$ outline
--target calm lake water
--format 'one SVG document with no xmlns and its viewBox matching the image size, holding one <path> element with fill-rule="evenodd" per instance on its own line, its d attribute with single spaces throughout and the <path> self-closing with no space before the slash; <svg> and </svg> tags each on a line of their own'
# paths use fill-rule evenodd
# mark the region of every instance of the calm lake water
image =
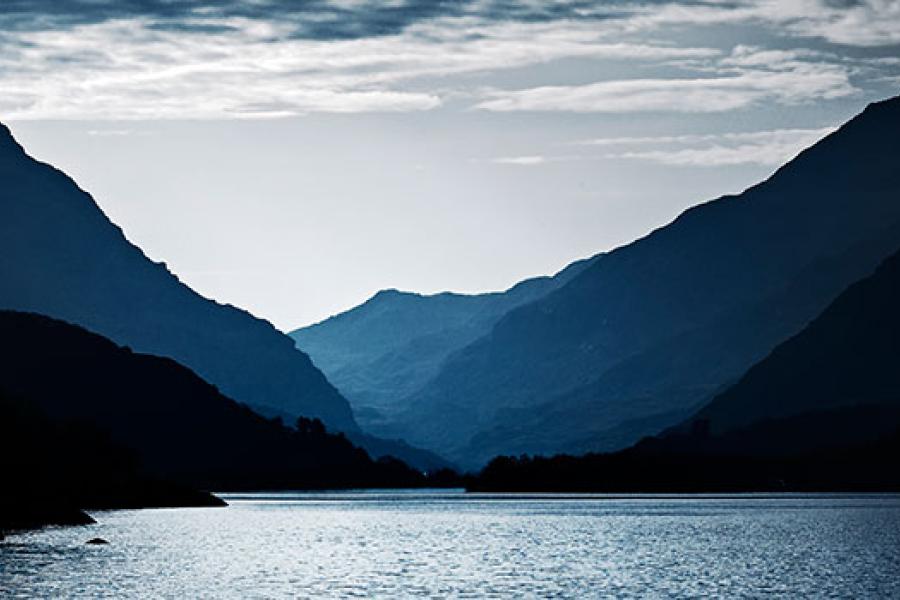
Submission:
<svg viewBox="0 0 900 600">
<path fill-rule="evenodd" d="M 191 598 L 254 597 L 482 597 L 733 596 L 900 597 L 900 497 L 888 495 L 851 496 L 841 495 L 704 497 L 471 496 L 458 493 L 357 493 L 225 495 L 229 508 L 95 512 L 99 525 L 52 529 L 12 536 L 0 543 L 0 594 L 27 597 L 187 597 Z M 109 546 L 88 546 L 83 542 L 97 535 L 111 541 Z"/>
</svg>

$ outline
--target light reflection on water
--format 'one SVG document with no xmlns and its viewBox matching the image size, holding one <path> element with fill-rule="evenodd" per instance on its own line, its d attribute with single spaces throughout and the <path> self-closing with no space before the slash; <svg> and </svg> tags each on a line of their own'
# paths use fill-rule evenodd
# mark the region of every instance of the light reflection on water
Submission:
<svg viewBox="0 0 900 600">
<path fill-rule="evenodd" d="M 55 528 L 12 536 L 0 543 L 0 593 L 28 597 L 333 597 L 337 596 L 386 597 L 631 596 L 764 595 L 866 597 L 900 597 L 900 495 L 713 496 L 621 496 L 469 495 L 441 492 L 346 492 L 223 495 L 229 508 L 122 511 L 95 513 L 99 524 L 85 527 Z M 88 546 L 83 543 L 96 535 L 112 542 L 107 546 Z"/>
</svg>

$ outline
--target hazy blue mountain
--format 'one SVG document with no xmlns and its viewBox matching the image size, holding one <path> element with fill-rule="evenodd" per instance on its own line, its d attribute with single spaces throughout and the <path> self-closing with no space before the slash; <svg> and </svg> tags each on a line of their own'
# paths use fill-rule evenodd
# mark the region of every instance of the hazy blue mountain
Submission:
<svg viewBox="0 0 900 600">
<path fill-rule="evenodd" d="M 371 432 L 390 432 L 396 413 L 403 408 L 402 401 L 436 375 L 443 361 L 452 353 L 487 333 L 500 317 L 513 308 L 541 297 L 565 283 L 586 267 L 594 259 L 587 259 L 572 264 L 553 277 L 540 277 L 526 280 L 504 292 L 469 295 L 450 293 L 426 295 L 390 290 L 381 291 L 361 305 L 317 324 L 294 331 L 290 335 L 349 401 L 361 426 Z"/>
<path fill-rule="evenodd" d="M 536 408 L 508 409 L 498 419 L 502 424 L 475 437 L 469 447 L 483 461 L 500 453 L 520 454 L 524 452 L 551 454 L 562 452 L 576 454 L 617 449 L 679 421 L 744 372 L 748 365 L 766 356 L 776 341 L 783 338 L 785 331 L 795 331 L 819 311 L 850 282 L 868 275 L 880 259 L 900 246 L 900 228 L 899 224 L 839 255 L 816 261 L 803 271 L 783 290 L 749 307 L 743 307 L 719 318 L 709 325 L 678 335 L 624 360 L 601 375 L 596 381 L 555 398 Z M 651 393 L 655 389 L 665 389 L 665 394 Z"/>
<path fill-rule="evenodd" d="M 245 311 L 205 299 L 180 282 L 163 264 L 152 262 L 113 225 L 91 198 L 63 173 L 28 156 L 4 126 L 0 125 L 0 308 L 39 312 L 84 326 L 136 351 L 172 358 L 194 370 L 228 396 L 264 412 L 319 417 L 336 429 L 357 430 L 349 405 L 290 338 Z"/>
<path fill-rule="evenodd" d="M 777 171 L 771 178 L 737 196 L 726 196 L 688 210 L 670 224 L 633 243 L 605 255 L 560 288 L 503 316 L 488 334 L 446 359 L 438 375 L 408 398 L 401 433 L 412 442 L 432 448 L 468 465 L 477 464 L 495 452 L 544 451 L 588 443 L 585 434 L 629 426 L 631 431 L 616 433 L 619 448 L 678 420 L 735 379 L 776 344 L 799 331 L 846 286 L 869 273 L 895 246 L 895 228 L 900 219 L 900 149 L 894 132 L 900 131 L 900 98 L 877 103 Z M 502 430 L 527 421 L 528 430 L 516 430 L 511 443 Z"/>
<path fill-rule="evenodd" d="M 321 421 L 306 419 L 294 430 L 266 418 L 222 395 L 218 389 L 172 359 L 136 353 L 82 328 L 41 315 L 0 310 L 0 397 L 15 401 L 60 425 L 60 430 L 70 426 L 95 433 L 86 440 L 109 440 L 106 446 L 126 449 L 105 460 L 126 461 L 122 468 L 101 471 L 123 473 L 136 470 L 167 481 L 198 488 L 219 490 L 331 488 L 338 487 L 391 487 L 422 483 L 421 474 L 396 461 L 372 461 L 366 452 L 353 446 L 343 434 L 328 434 Z M 84 500 L 94 491 L 88 478 L 73 478 L 71 492 Z M 31 463 L 27 447 L 2 456 L 12 466 Z M 76 456 L 88 446 L 79 442 L 69 450 Z M 72 457 L 57 457 L 59 464 Z M 103 457 L 94 457 L 99 466 Z M 16 485 L 8 491 L 18 493 Z"/>
<path fill-rule="evenodd" d="M 850 286 L 801 332 L 782 343 L 690 419 L 659 436 L 645 439 L 634 447 L 615 453 L 535 459 L 497 459 L 471 484 L 474 489 L 507 490 L 680 491 L 795 490 L 898 490 L 900 482 L 895 458 L 900 447 L 900 252 L 887 259 L 872 275 Z"/>
</svg>

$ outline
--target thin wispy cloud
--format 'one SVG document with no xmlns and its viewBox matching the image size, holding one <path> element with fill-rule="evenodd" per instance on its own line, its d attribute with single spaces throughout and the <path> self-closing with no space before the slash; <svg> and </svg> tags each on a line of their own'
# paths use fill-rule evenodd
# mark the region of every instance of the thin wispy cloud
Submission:
<svg viewBox="0 0 900 600">
<path fill-rule="evenodd" d="M 644 136 L 627 136 L 585 139 L 563 144 L 562 147 L 583 147 L 586 152 L 558 154 L 553 153 L 496 157 L 488 161 L 495 164 L 519 166 L 540 166 L 552 163 L 617 160 L 638 160 L 670 166 L 695 167 L 714 167 L 744 165 L 777 166 L 789 161 L 800 152 L 834 131 L 834 127 L 805 129 L 801 128 L 707 134 Z M 604 152 L 592 152 L 591 149 L 602 149 Z"/>
<path fill-rule="evenodd" d="M 648 161 L 671 166 L 714 167 L 752 164 L 766 166 L 776 166 L 786 163 L 800 152 L 834 131 L 834 127 L 815 129 L 794 129 L 702 135 L 667 136 L 640 138 L 616 138 L 589 140 L 586 144 L 604 146 L 627 146 L 640 148 L 623 149 L 603 155 L 608 159 L 624 159 Z"/>
<path fill-rule="evenodd" d="M 624 20 L 630 30 L 657 28 L 668 25 L 685 24 L 697 26 L 712 26 L 730 24 L 761 24 L 782 34 L 822 39 L 832 43 L 866 47 L 887 46 L 900 43 L 900 3 L 895 0 L 749 0 L 741 2 L 697 2 L 693 3 L 665 2 Z"/>
<path fill-rule="evenodd" d="M 732 54 L 709 65 L 706 69 L 717 72 L 716 76 L 681 78 L 626 79 L 571 86 L 546 86 L 514 91 L 495 90 L 488 93 L 488 98 L 477 105 L 481 110 L 500 111 L 642 112 L 646 111 L 719 112 L 743 108 L 759 102 L 795 104 L 807 101 L 849 96 L 858 90 L 850 83 L 848 67 L 824 62 L 817 58 L 806 58 L 803 52 L 761 51 L 738 46 Z"/>
<path fill-rule="evenodd" d="M 547 162 L 546 157 L 539 155 L 532 155 L 528 156 L 504 157 L 498 157 L 491 160 L 492 163 L 498 164 L 520 166 L 534 166 L 541 165 Z"/>
</svg>

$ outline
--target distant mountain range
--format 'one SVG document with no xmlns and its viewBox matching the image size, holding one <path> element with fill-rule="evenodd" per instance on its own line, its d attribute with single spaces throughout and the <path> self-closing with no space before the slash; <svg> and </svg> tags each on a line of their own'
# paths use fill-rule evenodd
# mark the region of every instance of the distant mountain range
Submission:
<svg viewBox="0 0 900 600">
<path fill-rule="evenodd" d="M 360 342 L 336 324 L 375 318 L 380 304 L 398 312 L 417 311 L 411 320 L 419 331 L 440 330 L 444 316 L 437 300 L 424 299 L 413 309 L 377 296 L 366 305 L 319 326 L 314 335 L 300 331 L 294 338 L 362 403 L 391 408 L 390 423 L 381 430 L 438 452 L 469 467 L 478 467 L 496 454 L 580 452 L 620 449 L 682 420 L 735 380 L 779 343 L 799 331 L 851 283 L 869 274 L 900 243 L 900 149 L 893 133 L 900 130 L 900 98 L 877 103 L 777 171 L 771 178 L 739 195 L 723 197 L 688 210 L 670 224 L 633 243 L 593 259 L 559 285 L 549 287 L 478 326 L 489 328 L 462 347 L 439 338 L 426 368 L 399 382 L 385 383 L 392 369 L 377 377 L 349 375 L 376 352 L 353 350 Z M 412 337 L 404 314 L 391 314 L 392 322 L 405 323 L 382 334 L 388 352 Z M 422 373 L 432 373 L 423 384 Z"/>
<path fill-rule="evenodd" d="M 886 260 L 873 275 L 849 287 L 823 313 L 798 334 L 783 343 L 687 421 L 657 437 L 645 439 L 634 447 L 616 454 L 517 460 L 509 458 L 496 460 L 470 485 L 474 489 L 509 490 L 681 491 L 806 490 L 900 490 L 900 476 L 895 463 L 900 443 L 900 262 L 900 252 Z"/>
<path fill-rule="evenodd" d="M 515 307 L 533 301 L 562 286 L 588 266 L 595 259 L 587 259 L 572 264 L 553 277 L 538 277 L 524 281 L 504 292 L 469 295 L 450 293 L 423 295 L 395 290 L 383 290 L 360 306 L 319 323 L 289 333 L 301 349 L 314 357 L 314 362 L 350 402 L 359 423 L 367 431 L 389 435 L 396 434 L 395 420 L 405 408 L 404 401 L 437 374 L 448 356 L 486 334 L 501 317 Z"/>
<path fill-rule="evenodd" d="M 447 465 L 434 451 L 469 469 L 479 468 L 496 455 L 591 453 L 583 459 L 499 459 L 473 481 L 478 488 L 595 489 L 600 471 L 611 489 L 775 489 L 779 480 L 799 489 L 845 485 L 854 489 L 876 488 L 885 450 L 900 446 L 900 404 L 897 397 L 896 299 L 900 257 L 876 267 L 900 248 L 900 147 L 892 135 L 900 129 L 900 97 L 875 104 L 751 189 L 694 207 L 668 225 L 625 247 L 572 264 L 555 276 L 528 280 L 500 294 L 423 296 L 389 290 L 350 311 L 287 336 L 245 312 L 202 298 L 143 255 L 67 176 L 27 156 L 5 128 L 0 128 L 0 406 L 26 430 L 68 431 L 60 439 L 84 440 L 99 432 L 84 448 L 96 456 L 120 447 L 137 458 L 133 466 L 112 464 L 105 472 L 145 491 L 163 485 L 211 488 L 420 485 L 427 479 L 395 460 L 374 461 L 354 444 L 363 444 L 375 457 L 394 454 L 427 471 Z M 350 405 L 315 365 L 320 366 L 349 398 L 371 435 L 358 427 Z"/>
</svg>

